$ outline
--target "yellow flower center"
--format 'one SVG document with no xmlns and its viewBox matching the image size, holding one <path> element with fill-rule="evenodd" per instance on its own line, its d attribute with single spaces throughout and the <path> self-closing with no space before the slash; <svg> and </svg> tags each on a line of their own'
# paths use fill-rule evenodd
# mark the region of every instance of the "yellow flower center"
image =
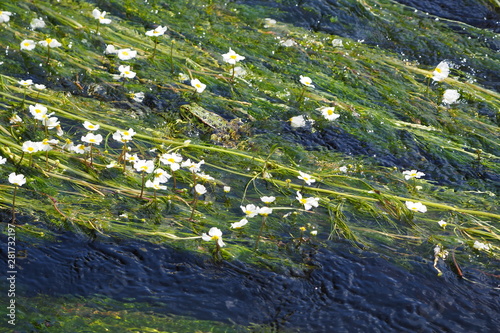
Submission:
<svg viewBox="0 0 500 333">
<path fill-rule="evenodd" d="M 142 165 L 141 170 L 145 171 L 149 168 L 147 166 L 143 166 Z"/>
<path fill-rule="evenodd" d="M 53 41 L 52 40 L 51 38 L 47 38 L 46 40 L 47 44 L 49 44 Z"/>
<path fill-rule="evenodd" d="M 440 68 L 436 68 L 435 71 L 437 71 L 439 73 L 443 72 L 442 71 Z"/>
<path fill-rule="evenodd" d="M 219 238 L 219 236 L 215 235 L 211 237 L 212 240 L 217 241 Z"/>
<path fill-rule="evenodd" d="M 27 148 L 28 152 L 33 152 L 34 150 L 34 148 L 33 147 L 29 147 Z"/>
<path fill-rule="evenodd" d="M 246 210 L 245 213 L 247 215 L 251 215 L 253 212 L 249 210 Z"/>
<path fill-rule="evenodd" d="M 307 203 L 307 200 L 305 198 L 301 198 L 300 200 L 299 198 L 300 203 L 305 204 Z"/>
<path fill-rule="evenodd" d="M 130 132 L 126 131 L 122 133 L 124 134 L 123 135 L 127 136 L 130 134 L 128 133 Z"/>
<path fill-rule="evenodd" d="M 334 112 L 330 109 L 328 109 L 327 112 L 328 115 L 332 115 L 333 113 Z"/>
<path fill-rule="evenodd" d="M 129 53 L 127 51 L 123 51 L 123 55 L 128 55 Z"/>
<path fill-rule="evenodd" d="M 236 59 L 238 57 L 235 55 L 230 55 L 231 60 L 232 59 Z"/>
</svg>

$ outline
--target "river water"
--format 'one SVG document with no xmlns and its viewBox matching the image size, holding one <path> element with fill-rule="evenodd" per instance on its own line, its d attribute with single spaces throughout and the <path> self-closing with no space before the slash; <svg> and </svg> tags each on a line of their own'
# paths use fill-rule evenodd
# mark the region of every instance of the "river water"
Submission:
<svg viewBox="0 0 500 333">
<path fill-rule="evenodd" d="M 22 271 L 17 282 L 18 294 L 24 298 L 35 295 L 85 297 L 97 295 L 119 301 L 144 303 L 144 308 L 156 314 L 189 316 L 197 320 L 210 320 L 241 325 L 262 325 L 275 332 L 496 332 L 500 326 L 500 287 L 498 277 L 486 274 L 470 265 L 464 269 L 464 279 L 459 277 L 450 266 L 440 263 L 443 276 L 438 277 L 433 265 L 433 257 L 430 251 L 427 257 L 408 257 L 403 268 L 388 256 L 362 250 L 345 243 L 331 243 L 326 246 L 313 246 L 303 254 L 307 268 L 283 268 L 277 271 L 271 271 L 251 266 L 238 261 L 217 263 L 208 258 L 181 252 L 166 245 L 108 237 L 92 237 L 61 230 L 55 239 L 41 243 L 17 243 L 18 251 L 26 254 L 25 258 L 18 260 Z M 348 24 L 325 23 L 319 24 L 313 15 L 300 12 L 291 6 L 284 16 L 297 24 L 355 39 L 369 39 L 373 37 L 364 21 L 362 8 L 340 8 L 343 1 L 314 1 L 314 6 L 325 12 L 331 12 Z M 423 1 L 401 0 L 400 2 L 441 17 L 456 20 L 460 19 L 469 24 L 498 31 L 498 10 L 491 10 L 475 2 L 467 11 L 463 5 L 467 1 Z M 484 82 L 495 88 L 498 74 L 485 70 Z M 441 56 L 431 55 L 420 61 L 436 64 Z M 417 51 L 401 46 L 408 55 L 417 57 Z M 7 258 L 2 245 L 2 261 Z M 20 331 L 30 331 L 30 326 L 26 325 Z M 263 6 L 267 2 L 252 1 Z M 2 234 L 2 243 L 7 241 Z M 382 44 L 373 39 L 372 43 Z"/>
<path fill-rule="evenodd" d="M 473 270 L 463 272 L 474 282 L 462 280 L 447 267 L 441 267 L 445 274 L 439 278 L 433 267 L 431 258 L 410 258 L 404 268 L 379 255 L 341 244 L 332 244 L 329 248 L 311 249 L 307 254 L 309 266 L 303 269 L 283 269 L 279 273 L 249 266 L 240 262 L 215 263 L 210 259 L 183 253 L 166 246 L 137 241 L 125 241 L 111 238 L 91 239 L 67 231 L 52 241 L 37 245 L 21 243 L 18 249 L 29 254 L 20 263 L 22 270 L 18 287 L 21 295 L 76 296 L 99 295 L 121 301 L 143 302 L 145 309 L 160 314 L 190 316 L 199 320 L 209 320 L 246 325 L 252 323 L 262 324 L 282 332 L 492 332 L 499 326 L 500 292 L 495 286 L 495 279 Z"/>
</svg>

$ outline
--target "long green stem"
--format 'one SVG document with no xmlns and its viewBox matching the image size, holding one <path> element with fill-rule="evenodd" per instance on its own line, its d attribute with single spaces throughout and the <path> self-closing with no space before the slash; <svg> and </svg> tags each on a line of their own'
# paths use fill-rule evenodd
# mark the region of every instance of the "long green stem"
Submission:
<svg viewBox="0 0 500 333">
<path fill-rule="evenodd" d="M 170 55 L 171 74 L 174 74 L 174 71 L 173 56 L 174 41 L 172 38 L 171 42 Z"/>
<path fill-rule="evenodd" d="M 93 146 L 91 143 L 89 146 L 90 165 L 92 167 L 93 165 Z"/>
<path fill-rule="evenodd" d="M 142 172 L 142 183 L 140 196 L 141 200 L 143 198 L 143 194 L 145 183 L 145 172 Z"/>
<path fill-rule="evenodd" d="M 153 52 L 151 58 L 151 60 L 153 60 L 155 56 L 157 48 L 158 43 L 159 45 L 158 37 L 154 37 L 154 47 Z"/>
<path fill-rule="evenodd" d="M 14 186 L 13 198 L 12 209 L 12 224 L 15 224 L 15 205 L 17 190 L 18 186 Z"/>
<path fill-rule="evenodd" d="M 47 45 L 47 57 L 46 64 L 49 65 L 50 59 L 50 47 L 51 46 Z"/>
<path fill-rule="evenodd" d="M 266 223 L 267 216 L 265 215 L 263 215 L 262 222 L 259 230 L 259 234 L 258 234 L 254 248 L 254 252 L 255 251 L 259 248 L 258 247 L 262 233 Z"/>
<path fill-rule="evenodd" d="M 198 195 L 196 191 L 194 191 L 194 198 L 192 210 L 191 215 L 189 219 L 189 220 L 193 220 L 194 214 L 198 200 Z"/>
</svg>

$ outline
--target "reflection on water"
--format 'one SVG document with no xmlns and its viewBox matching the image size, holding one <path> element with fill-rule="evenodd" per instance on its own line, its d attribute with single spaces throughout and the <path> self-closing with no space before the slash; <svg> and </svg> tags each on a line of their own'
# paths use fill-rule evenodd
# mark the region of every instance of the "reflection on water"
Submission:
<svg viewBox="0 0 500 333">
<path fill-rule="evenodd" d="M 176 251 L 164 246 L 137 241 L 124 243 L 111 239 L 92 241 L 71 233 L 65 233 L 55 241 L 40 246 L 20 245 L 29 254 L 21 262 L 22 272 L 19 276 L 18 287 L 24 297 L 42 294 L 58 296 L 92 296 L 96 294 L 118 300 L 143 302 L 145 307 L 157 314 L 174 314 L 193 317 L 197 319 L 231 322 L 243 325 L 264 324 L 283 331 L 322 332 L 480 332 L 493 331 L 500 323 L 497 315 L 500 308 L 499 291 L 492 288 L 492 281 L 485 280 L 481 285 L 461 280 L 445 266 L 445 276 L 438 278 L 430 260 L 416 259 L 408 263 L 409 267 L 403 268 L 393 265 L 378 255 L 353 249 L 323 249 L 310 253 L 309 269 L 285 269 L 280 273 L 257 269 L 238 262 L 213 263 L 210 259 Z"/>
</svg>

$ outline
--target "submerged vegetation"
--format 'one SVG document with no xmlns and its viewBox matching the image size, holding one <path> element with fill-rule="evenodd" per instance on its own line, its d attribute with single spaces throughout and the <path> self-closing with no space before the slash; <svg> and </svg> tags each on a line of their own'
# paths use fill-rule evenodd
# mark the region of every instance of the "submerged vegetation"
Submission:
<svg viewBox="0 0 500 333">
<path fill-rule="evenodd" d="M 430 60 L 440 54 L 439 62 L 428 64 L 362 41 L 297 27 L 279 20 L 287 14 L 274 8 L 220 1 L 47 1 L 18 1 L 2 5 L 2 17 L 0 42 L 0 155 L 1 168 L 0 205 L 5 222 L 15 223 L 20 240 L 48 239 L 62 229 L 98 237 L 136 238 L 197 252 L 213 254 L 216 260 L 240 260 L 273 269 L 283 265 L 303 265 L 300 254 L 335 241 L 348 240 L 352 245 L 397 256 L 400 252 L 421 256 L 437 264 L 441 259 L 460 272 L 460 265 L 473 265 L 489 272 L 499 255 L 500 187 L 500 95 L 475 73 L 492 71 L 500 65 L 497 52 L 489 47 L 497 37 L 491 32 L 453 22 L 455 30 L 434 18 L 384 0 L 351 1 L 380 24 L 380 32 L 410 49 L 434 39 L 437 49 L 428 49 Z M 11 182 L 11 174 L 24 176 L 27 183 Z"/>
</svg>

